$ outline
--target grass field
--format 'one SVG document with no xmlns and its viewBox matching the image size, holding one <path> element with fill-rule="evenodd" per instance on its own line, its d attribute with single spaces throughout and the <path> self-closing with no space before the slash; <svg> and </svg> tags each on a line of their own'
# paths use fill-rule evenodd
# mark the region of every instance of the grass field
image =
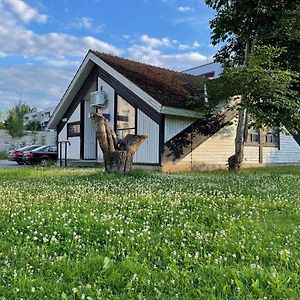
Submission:
<svg viewBox="0 0 300 300">
<path fill-rule="evenodd" d="M 135 172 L 129 176 L 107 175 L 96 169 L 85 169 L 29 168 L 0 170 L 0 299 L 300 299 L 300 253 L 299 248 L 300 226 L 300 168 L 278 168 L 245 171 L 237 176 L 223 172 L 180 174 L 168 174 Z"/>
</svg>

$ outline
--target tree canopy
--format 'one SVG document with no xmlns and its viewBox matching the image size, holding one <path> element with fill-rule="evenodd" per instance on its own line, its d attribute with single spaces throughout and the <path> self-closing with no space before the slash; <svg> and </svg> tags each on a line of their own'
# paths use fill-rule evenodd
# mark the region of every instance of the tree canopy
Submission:
<svg viewBox="0 0 300 300">
<path fill-rule="evenodd" d="M 216 101 L 216 99 L 229 99 L 237 94 L 243 99 L 240 104 L 240 109 L 246 109 L 251 116 L 252 123 L 257 127 L 261 127 L 265 126 L 279 128 L 285 126 L 292 132 L 296 132 L 300 130 L 300 116 L 299 112 L 300 104 L 300 99 L 298 91 L 293 87 L 297 85 L 299 81 L 299 73 L 287 70 L 280 69 L 280 57 L 286 54 L 286 49 L 265 46 L 256 48 L 249 56 L 247 65 L 238 66 L 225 69 L 222 76 L 207 83 L 209 92 L 209 101 Z"/>
<path fill-rule="evenodd" d="M 299 27 L 300 21 L 300 0 L 275 0 L 277 1 L 263 0 L 206 0 L 206 4 L 216 10 L 216 14 L 214 18 L 211 22 L 212 36 L 212 45 L 223 44 L 221 48 L 215 56 L 216 60 L 224 65 L 240 65 L 244 63 L 245 53 L 247 47 L 252 48 L 256 45 L 270 45 L 278 47 L 285 47 L 289 50 L 282 57 L 282 65 L 296 71 L 300 71 L 300 31 Z"/>
<path fill-rule="evenodd" d="M 5 127 L 8 131 L 11 136 L 14 137 L 22 137 L 24 134 L 24 126 L 23 119 L 25 114 L 31 111 L 31 109 L 29 105 L 20 101 L 19 103 L 9 110 L 8 109 L 7 118 L 5 122 Z"/>
</svg>

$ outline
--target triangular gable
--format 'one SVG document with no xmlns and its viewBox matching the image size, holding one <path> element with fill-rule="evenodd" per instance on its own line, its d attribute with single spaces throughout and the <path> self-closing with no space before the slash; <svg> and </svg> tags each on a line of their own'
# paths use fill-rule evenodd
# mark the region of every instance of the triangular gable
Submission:
<svg viewBox="0 0 300 300">
<path fill-rule="evenodd" d="M 134 94 L 138 96 L 141 101 L 146 103 L 152 109 L 158 113 L 162 110 L 162 105 L 149 95 L 131 82 L 121 74 L 119 73 L 95 55 L 90 51 L 89 51 L 79 68 L 67 89 L 48 123 L 48 128 L 52 129 L 56 128 L 63 117 L 76 96 L 82 85 L 88 77 L 90 73 L 95 65 L 99 67 L 103 71 L 102 73 L 108 74 L 118 82 L 124 86 Z"/>
</svg>

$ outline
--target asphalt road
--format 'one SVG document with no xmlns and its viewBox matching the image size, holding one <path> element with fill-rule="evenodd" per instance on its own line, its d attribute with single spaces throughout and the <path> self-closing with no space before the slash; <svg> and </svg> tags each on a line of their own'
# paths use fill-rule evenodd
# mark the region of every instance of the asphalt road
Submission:
<svg viewBox="0 0 300 300">
<path fill-rule="evenodd" d="M 20 167 L 16 162 L 5 160 L 0 160 L 0 168 L 9 168 Z"/>
</svg>

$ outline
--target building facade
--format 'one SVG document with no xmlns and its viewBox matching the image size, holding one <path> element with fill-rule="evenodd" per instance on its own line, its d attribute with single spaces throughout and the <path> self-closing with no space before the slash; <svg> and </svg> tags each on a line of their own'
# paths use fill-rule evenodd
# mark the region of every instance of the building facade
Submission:
<svg viewBox="0 0 300 300">
<path fill-rule="evenodd" d="M 95 130 L 89 117 L 89 113 L 98 111 L 102 113 L 121 139 L 128 133 L 148 135 L 148 139 L 141 145 L 134 158 L 134 164 L 139 165 L 152 165 L 166 170 L 208 168 L 225 168 L 228 157 L 234 153 L 234 144 L 236 125 L 236 118 L 235 101 L 217 110 L 215 114 L 209 117 L 205 117 L 200 113 L 189 108 L 186 99 L 190 96 L 196 97 L 194 86 L 199 81 L 199 76 L 177 72 L 140 63 L 94 51 L 89 51 L 67 90 L 55 110 L 48 124 L 49 128 L 58 130 L 58 141 L 68 141 L 67 158 L 71 160 L 84 161 L 103 161 L 102 153 L 97 143 Z M 272 132 L 250 132 L 249 142 L 246 146 L 244 165 L 248 166 L 268 164 L 300 163 L 300 140 L 290 135 L 279 134 Z M 105 105 L 95 107 L 91 94 L 97 91 L 103 93 L 105 100 Z M 201 69 L 201 75 L 206 74 L 210 77 L 218 76 L 219 73 Z M 62 148 L 59 156 L 63 156 L 66 150 Z"/>
</svg>

